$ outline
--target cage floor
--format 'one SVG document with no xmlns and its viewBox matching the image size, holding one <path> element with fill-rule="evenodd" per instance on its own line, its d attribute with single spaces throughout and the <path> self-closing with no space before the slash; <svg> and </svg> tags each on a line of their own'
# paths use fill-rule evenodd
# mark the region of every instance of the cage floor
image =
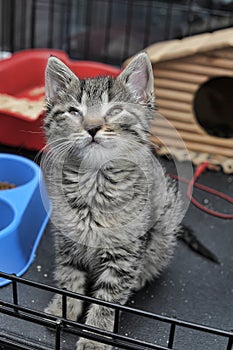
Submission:
<svg viewBox="0 0 233 350">
<path fill-rule="evenodd" d="M 185 224 L 189 225 L 206 246 L 216 254 L 220 261 L 220 265 L 214 264 L 190 250 L 183 242 L 179 241 L 177 247 L 174 258 L 168 267 L 159 278 L 132 296 L 127 304 L 139 309 L 204 325 L 229 331 L 233 329 L 233 256 L 232 252 L 233 238 L 232 221 L 219 219 L 205 214 L 191 204 L 184 219 Z M 168 328 L 157 321 L 144 319 L 143 317 L 122 313 L 120 320 L 120 327 L 119 332 L 124 335 L 129 335 L 136 338 L 166 347 L 168 340 Z M 18 339 L 27 339 L 28 343 L 33 342 L 41 343 L 46 349 L 53 345 L 54 335 L 50 330 L 40 325 L 2 314 L 0 309 L 0 333 L 14 338 L 17 334 Z M 48 225 L 40 244 L 35 260 L 24 277 L 32 280 L 54 285 L 53 278 L 54 255 L 53 250 L 53 239 Z M 227 348 L 227 339 L 197 331 L 178 329 L 175 336 L 174 349 L 185 350 L 221 350 Z M 52 293 L 19 286 L 19 304 L 39 310 L 43 310 L 51 298 Z M 201 177 L 200 182 L 223 192 L 233 197 L 233 176 L 208 171 Z M 208 206 L 222 212 L 232 212 L 232 207 L 222 200 L 195 189 L 195 197 Z M 74 349 L 77 338 L 66 334 L 61 338 L 62 350 Z M 31 152 L 0 146 L 0 152 L 11 152 L 18 153 L 33 159 L 35 154 Z M 0 289 L 0 299 L 12 301 L 12 286 L 9 285 Z M 173 162 L 162 159 L 162 164 L 173 174 L 175 170 Z M 7 347 L 0 342 L 0 349 L 9 350 L 17 348 Z"/>
</svg>

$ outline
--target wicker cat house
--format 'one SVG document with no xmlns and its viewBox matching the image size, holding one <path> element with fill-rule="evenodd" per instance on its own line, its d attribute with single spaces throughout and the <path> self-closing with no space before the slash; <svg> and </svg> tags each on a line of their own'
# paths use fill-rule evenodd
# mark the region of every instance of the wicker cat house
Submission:
<svg viewBox="0 0 233 350">
<path fill-rule="evenodd" d="M 173 40 L 152 45 L 146 49 L 152 63 L 155 79 L 156 99 L 159 113 L 152 126 L 152 139 L 159 154 L 172 154 L 181 160 L 187 159 L 187 150 L 194 164 L 199 164 L 205 160 L 214 165 L 220 165 L 224 172 L 233 174 L 233 29 L 228 29 L 206 34 L 197 35 L 179 40 Z"/>
</svg>

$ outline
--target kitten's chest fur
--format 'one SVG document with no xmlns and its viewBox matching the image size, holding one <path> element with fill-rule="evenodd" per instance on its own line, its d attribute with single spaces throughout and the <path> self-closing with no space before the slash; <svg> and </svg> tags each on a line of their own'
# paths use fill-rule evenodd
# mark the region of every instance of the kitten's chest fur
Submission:
<svg viewBox="0 0 233 350">
<path fill-rule="evenodd" d="M 105 241 L 106 244 L 116 243 L 118 239 L 127 241 L 130 237 L 129 232 L 136 231 L 141 233 L 144 231 L 142 226 L 145 225 L 149 216 L 150 206 L 148 194 L 149 194 L 149 183 L 144 171 L 132 162 L 122 160 L 118 162 L 112 161 L 107 163 L 107 165 L 95 170 L 84 167 L 85 171 L 82 171 L 82 167 L 69 164 L 63 168 L 63 189 L 68 206 L 70 209 L 69 218 L 69 225 L 73 223 L 75 226 L 75 230 L 70 230 L 70 234 L 79 242 L 93 246 L 98 240 Z"/>
</svg>

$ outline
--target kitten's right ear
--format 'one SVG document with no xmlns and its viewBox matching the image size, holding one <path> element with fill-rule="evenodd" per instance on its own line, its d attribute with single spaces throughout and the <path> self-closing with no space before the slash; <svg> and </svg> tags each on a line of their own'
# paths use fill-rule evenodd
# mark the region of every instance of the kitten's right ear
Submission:
<svg viewBox="0 0 233 350">
<path fill-rule="evenodd" d="M 154 105 L 154 77 L 152 67 L 150 60 L 148 56 L 145 52 L 141 52 L 134 57 L 125 68 L 117 78 L 119 80 L 124 84 L 125 84 L 129 91 L 139 103 L 146 104 Z"/>
<path fill-rule="evenodd" d="M 79 80 L 75 74 L 59 59 L 53 56 L 51 56 L 48 61 L 46 69 L 45 85 L 46 87 L 46 96 L 47 102 L 52 103 L 58 102 L 61 98 L 62 93 L 67 92 L 71 85 L 71 82 L 76 84 L 78 89 L 79 84 Z"/>
</svg>

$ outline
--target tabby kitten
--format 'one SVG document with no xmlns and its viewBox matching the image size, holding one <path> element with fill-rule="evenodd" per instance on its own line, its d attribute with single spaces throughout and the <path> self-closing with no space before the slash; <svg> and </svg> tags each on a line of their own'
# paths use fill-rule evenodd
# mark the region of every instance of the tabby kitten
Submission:
<svg viewBox="0 0 233 350">
<path fill-rule="evenodd" d="M 150 150 L 150 122 L 155 114 L 153 71 L 148 56 L 144 53 L 139 53 L 128 65 L 116 79 L 109 77 L 101 77 L 79 80 L 65 64 L 55 57 L 49 59 L 46 71 L 46 90 L 47 112 L 44 125 L 49 149 L 43 160 L 44 170 L 49 193 L 53 203 L 53 213 L 52 220 L 56 228 L 55 237 L 56 263 L 55 277 L 59 287 L 75 292 L 84 294 L 89 284 L 92 296 L 103 300 L 122 304 L 126 303 L 132 291 L 142 288 L 146 282 L 154 279 L 167 264 L 173 253 L 175 240 L 182 214 L 180 201 L 175 189 L 165 176 L 162 168 Z M 92 304 L 87 311 L 85 324 L 111 331 L 113 331 L 114 311 L 100 305 Z M 75 321 L 82 313 L 82 301 L 69 298 L 67 306 L 67 317 Z M 77 350 L 112 349 L 108 346 L 82 338 L 77 343 Z M 61 296 L 55 295 L 47 308 L 46 312 L 61 316 Z"/>
</svg>

